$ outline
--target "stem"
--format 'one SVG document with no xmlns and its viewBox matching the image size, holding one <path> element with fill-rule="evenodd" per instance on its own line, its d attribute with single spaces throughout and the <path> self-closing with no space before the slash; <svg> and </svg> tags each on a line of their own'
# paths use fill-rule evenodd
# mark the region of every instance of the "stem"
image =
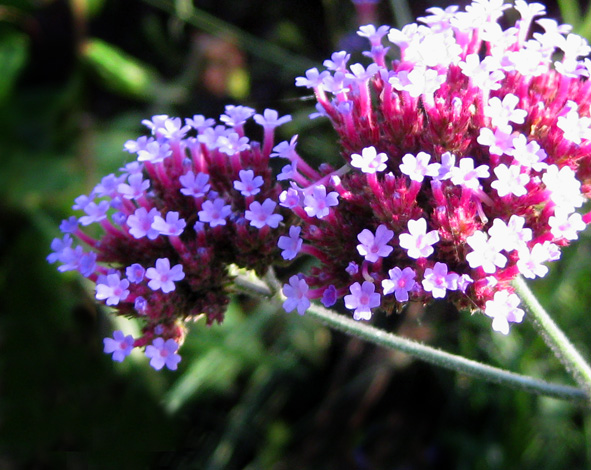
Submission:
<svg viewBox="0 0 591 470">
<path fill-rule="evenodd" d="M 523 278 L 519 276 L 513 282 L 516 291 L 524 303 L 532 321 L 546 343 L 576 381 L 590 396 L 591 394 L 591 367 L 552 319 L 538 301 Z"/>
<path fill-rule="evenodd" d="M 588 401 L 588 396 L 585 391 L 572 387 L 547 382 L 487 365 L 422 344 L 379 329 L 367 324 L 359 322 L 324 308 L 313 303 L 306 314 L 318 320 L 331 327 L 350 335 L 364 339 L 374 344 L 391 349 L 398 350 L 430 363 L 467 375 L 475 377 L 523 391 L 563 399 L 575 401 Z M 286 298 L 279 292 L 274 297 L 270 288 L 265 286 L 264 282 L 259 280 L 255 281 L 239 276 L 235 280 L 235 285 L 241 290 L 250 294 L 261 295 L 268 298 L 272 297 L 278 301 L 282 301 Z"/>
</svg>

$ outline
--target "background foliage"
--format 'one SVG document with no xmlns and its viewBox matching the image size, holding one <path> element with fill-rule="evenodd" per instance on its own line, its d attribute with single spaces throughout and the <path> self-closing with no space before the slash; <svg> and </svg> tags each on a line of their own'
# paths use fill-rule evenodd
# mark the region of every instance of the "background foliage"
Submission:
<svg viewBox="0 0 591 470">
<path fill-rule="evenodd" d="M 306 120 L 314 105 L 293 86 L 294 78 L 341 48 L 360 51 L 354 5 L 344 0 L 303 0 L 293 1 L 183 0 L 18 0 L 0 2 L 0 371 L 0 469 L 162 468 L 333 469 L 582 469 L 591 466 L 591 423 L 587 411 L 565 402 L 516 392 L 440 370 L 333 332 L 308 319 L 282 312 L 278 306 L 236 296 L 222 326 L 193 325 L 182 351 L 183 360 L 177 373 L 153 371 L 140 353 L 117 365 L 102 353 L 102 338 L 118 327 L 131 334 L 138 325 L 114 318 L 94 301 L 92 288 L 73 273 L 60 274 L 44 261 L 60 220 L 70 215 L 72 201 L 129 160 L 121 145 L 144 132 L 139 121 L 155 114 L 219 116 L 225 104 L 239 102 L 261 110 L 270 106 L 295 117 L 283 130 L 285 138 L 299 132 L 301 151 L 315 163 L 339 158 L 334 136 L 326 122 Z M 492 332 L 486 317 L 457 312 L 443 302 L 427 310 L 410 309 L 401 316 L 376 317 L 377 325 L 466 356 L 541 378 L 569 383 L 568 377 L 527 322 L 514 328 L 508 338 Z M 586 233 L 552 268 L 550 276 L 533 284 L 542 302 L 586 356 L 590 358 L 591 240 Z M 379 21 L 399 26 L 422 14 L 427 6 L 447 6 L 449 2 L 392 2 L 379 5 Z M 587 26 L 574 1 L 561 6 L 569 20 Z M 558 5 L 549 5 L 550 16 L 559 16 Z"/>
</svg>

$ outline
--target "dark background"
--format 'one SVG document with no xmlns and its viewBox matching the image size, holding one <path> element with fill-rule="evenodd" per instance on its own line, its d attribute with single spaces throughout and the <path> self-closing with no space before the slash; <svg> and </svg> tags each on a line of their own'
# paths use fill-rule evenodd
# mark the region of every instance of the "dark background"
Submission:
<svg viewBox="0 0 591 470">
<path fill-rule="evenodd" d="M 262 111 L 267 106 L 295 116 L 280 137 L 300 134 L 299 150 L 315 163 L 338 159 L 335 136 L 326 122 L 307 120 L 314 104 L 293 80 L 337 50 L 364 47 L 355 34 L 359 22 L 353 4 L 347 1 L 135 0 L 31 0 L 0 3 L 0 378 L 0 469 L 178 469 L 586 469 L 591 465 L 591 424 L 587 410 L 563 401 L 516 392 L 443 370 L 331 331 L 314 322 L 241 296 L 233 300 L 224 325 L 207 328 L 201 323 L 194 324 L 180 354 L 184 355 L 178 372 L 155 372 L 140 353 L 118 365 L 102 352 L 102 338 L 119 328 L 132 333 L 137 325 L 116 319 L 94 301 L 92 286 L 73 273 L 60 274 L 44 260 L 61 219 L 69 217 L 74 197 L 89 191 L 101 178 L 129 161 L 122 143 L 145 132 L 139 121 L 155 114 L 219 116 L 227 103 L 243 103 Z M 404 315 L 377 319 L 377 325 L 468 357 L 548 380 L 571 384 L 569 377 L 528 323 L 514 326 L 508 337 L 493 333 L 487 317 L 458 312 L 441 302 L 424 311 L 407 311 Z M 590 351 L 591 241 L 584 232 L 545 278 L 532 283 L 541 300 L 587 358 Z M 450 2 L 383 2 L 377 7 L 378 22 L 400 26 L 406 22 L 405 5 L 413 19 L 430 6 L 447 6 Z M 558 5 L 548 4 L 550 16 L 559 16 Z"/>
</svg>

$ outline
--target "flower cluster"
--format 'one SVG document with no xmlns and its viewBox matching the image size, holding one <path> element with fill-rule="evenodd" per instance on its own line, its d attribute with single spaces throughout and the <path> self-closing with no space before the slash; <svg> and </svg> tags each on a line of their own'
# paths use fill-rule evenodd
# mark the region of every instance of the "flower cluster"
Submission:
<svg viewBox="0 0 591 470">
<path fill-rule="evenodd" d="M 300 220 L 278 242 L 287 260 L 299 253 L 313 256 L 320 262 L 307 273 L 293 276 L 285 287 L 285 308 L 303 313 L 314 298 L 330 307 L 341 297 L 356 319 L 370 319 L 373 309 L 398 310 L 407 302 L 447 298 L 460 308 L 479 309 L 493 319 L 493 329 L 507 334 L 510 322 L 520 322 L 524 316 L 510 282 L 519 274 L 531 279 L 547 274 L 547 263 L 560 257 L 559 248 L 576 239 L 591 217 L 577 213 L 591 193 L 591 60 L 585 58 L 591 49 L 583 38 L 569 32 L 571 28 L 546 18 L 544 5 L 517 0 L 513 6 L 498 0 L 476 0 L 463 11 L 456 6 L 428 9 L 428 15 L 400 30 L 386 26 L 362 26 L 357 34 L 368 39 L 372 48 L 363 54 L 371 59 L 370 65 L 348 64 L 351 56 L 346 51 L 336 52 L 324 64 L 327 70 L 309 69 L 295 84 L 314 90 L 318 103 L 316 116 L 328 117 L 339 137 L 346 166 L 336 170 L 324 164 L 317 179 L 308 171 L 292 168 L 290 188 L 279 197 Z M 503 30 L 499 21 L 510 8 L 515 25 Z"/>
<path fill-rule="evenodd" d="M 221 117 L 222 125 L 198 115 L 186 121 L 161 114 L 143 122 L 152 134 L 125 143 L 124 150 L 137 156 L 137 160 L 121 168 L 121 173 L 107 175 L 89 194 L 78 197 L 73 208 L 84 215 L 64 220 L 60 228 L 64 235 L 54 240 L 48 262 L 59 262 L 58 271 L 76 270 L 95 283 L 95 297 L 125 316 L 142 318 L 145 323 L 142 336 L 135 339 L 120 332 L 105 340 L 105 352 L 113 354 L 113 360 L 121 361 L 136 347 L 144 347 L 153 367 L 175 369 L 180 359 L 176 352 L 184 337 L 184 321 L 205 314 L 208 324 L 222 321 L 227 303 L 231 278 L 228 267 L 232 264 L 264 274 L 270 265 L 281 258 L 277 245 L 279 237 L 286 231 L 283 219 L 291 214 L 276 203 L 282 189 L 272 176 L 269 162 L 274 145 L 274 128 L 292 119 L 268 108 L 262 115 L 245 106 L 228 106 Z M 244 132 L 245 123 L 251 118 L 264 128 L 264 142 L 251 142 Z"/>
</svg>

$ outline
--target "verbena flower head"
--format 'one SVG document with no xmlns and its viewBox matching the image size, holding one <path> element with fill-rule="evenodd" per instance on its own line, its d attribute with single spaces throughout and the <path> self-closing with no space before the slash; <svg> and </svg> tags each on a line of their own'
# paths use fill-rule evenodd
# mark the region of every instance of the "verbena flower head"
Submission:
<svg viewBox="0 0 591 470">
<path fill-rule="evenodd" d="M 228 125 L 216 125 L 214 121 L 198 115 L 185 121 L 160 115 L 144 122 L 152 134 L 124 144 L 126 150 L 137 155 L 137 161 L 122 168 L 119 175 L 108 175 L 89 194 L 78 197 L 74 208 L 82 214 L 64 221 L 61 226 L 64 236 L 53 241 L 49 263 L 59 262 L 59 271 L 76 270 L 96 284 L 96 299 L 116 309 L 118 314 L 141 318 L 145 324 L 141 336 L 133 340 L 116 331 L 114 339 L 105 339 L 105 352 L 112 353 L 114 360 L 121 361 L 133 347 L 144 347 L 153 367 L 175 369 L 180 357 L 176 352 L 185 335 L 184 321 L 204 315 L 208 324 L 222 321 L 229 298 L 230 273 L 228 268 L 232 264 L 264 274 L 270 265 L 283 258 L 277 240 L 286 238 L 289 225 L 282 222 L 290 216 L 290 211 L 277 204 L 282 189 L 273 176 L 269 164 L 276 127 L 292 118 L 267 109 L 262 116 L 246 107 L 228 107 L 220 119 Z M 264 127 L 264 143 L 249 141 L 243 130 L 245 121 L 252 118 Z M 283 257 L 296 256 L 298 227 L 292 227 L 289 246 L 283 248 Z"/>
<path fill-rule="evenodd" d="M 318 115 L 328 117 L 338 135 L 346 166 L 338 171 L 324 164 L 317 177 L 311 169 L 299 169 L 292 175 L 302 196 L 287 206 L 300 218 L 300 253 L 314 256 L 320 262 L 297 282 L 308 287 L 306 299 L 342 298 L 356 319 L 370 319 L 373 309 L 398 310 L 410 301 L 426 303 L 435 298 L 446 298 L 462 309 L 481 310 L 493 319 L 492 328 L 506 334 L 511 322 L 520 322 L 523 316 L 510 282 L 519 274 L 532 278 L 546 275 L 548 262 L 559 258 L 558 248 L 575 240 L 591 218 L 589 214 L 577 213 L 591 194 L 591 61 L 583 58 L 591 51 L 585 40 L 546 18 L 544 5 L 517 0 L 514 6 L 499 1 L 479 0 L 462 10 L 458 7 L 428 10 L 429 15 L 402 29 L 364 25 L 358 35 L 370 39 L 369 63 L 348 65 L 349 53 L 341 51 L 325 62 L 326 70 L 311 69 L 295 83 L 315 90 Z M 319 186 L 324 194 L 339 193 L 335 205 L 325 205 L 321 218 L 309 200 Z M 499 22 L 507 14 L 518 21 L 506 30 Z"/>
</svg>

